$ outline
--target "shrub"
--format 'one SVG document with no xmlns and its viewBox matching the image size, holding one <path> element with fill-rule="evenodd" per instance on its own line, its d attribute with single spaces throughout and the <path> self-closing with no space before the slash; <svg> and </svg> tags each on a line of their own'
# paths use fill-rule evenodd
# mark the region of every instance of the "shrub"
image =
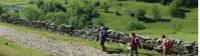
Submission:
<svg viewBox="0 0 200 56">
<path fill-rule="evenodd" d="M 21 17 L 20 16 L 20 14 L 18 12 L 14 11 L 7 11 L 5 12 L 7 15 L 14 16 L 17 18 Z"/>
<path fill-rule="evenodd" d="M 25 8 L 23 13 L 22 14 L 27 18 L 33 21 L 36 20 L 43 20 L 44 13 L 36 8 L 28 7 L 29 8 Z"/>
<path fill-rule="evenodd" d="M 121 16 L 120 12 L 117 11 L 115 14 L 118 16 Z"/>
<path fill-rule="evenodd" d="M 144 9 L 138 9 L 136 12 L 136 18 L 140 21 L 144 21 L 145 20 L 145 16 L 146 12 Z"/>
<path fill-rule="evenodd" d="M 127 31 L 134 30 L 144 30 L 146 28 L 142 23 L 138 22 L 130 22 L 127 27 Z"/>
</svg>

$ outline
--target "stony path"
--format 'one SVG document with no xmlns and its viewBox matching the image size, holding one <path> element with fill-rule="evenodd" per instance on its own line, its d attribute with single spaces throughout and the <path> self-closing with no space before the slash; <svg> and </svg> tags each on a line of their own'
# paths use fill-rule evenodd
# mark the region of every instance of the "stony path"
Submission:
<svg viewBox="0 0 200 56">
<path fill-rule="evenodd" d="M 96 49 L 84 46 L 83 46 L 76 44 L 68 44 L 61 42 L 56 41 L 51 39 L 46 38 L 45 36 L 41 36 L 28 33 L 17 31 L 13 29 L 7 27 L 1 26 L 0 27 L 0 36 L 6 37 L 5 38 L 17 43 L 25 47 L 28 47 L 37 49 L 41 51 L 48 52 L 48 53 L 53 55 L 56 56 L 125 56 L 121 54 L 108 54 L 104 52 L 100 51 L 97 51 Z"/>
</svg>

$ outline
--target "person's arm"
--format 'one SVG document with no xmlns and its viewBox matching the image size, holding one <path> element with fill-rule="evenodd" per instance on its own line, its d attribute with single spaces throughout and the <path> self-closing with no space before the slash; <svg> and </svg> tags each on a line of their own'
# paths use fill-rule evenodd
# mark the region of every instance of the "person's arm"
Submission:
<svg viewBox="0 0 200 56">
<path fill-rule="evenodd" d="M 99 34 L 99 40 L 102 36 L 102 31 L 100 31 Z"/>
</svg>

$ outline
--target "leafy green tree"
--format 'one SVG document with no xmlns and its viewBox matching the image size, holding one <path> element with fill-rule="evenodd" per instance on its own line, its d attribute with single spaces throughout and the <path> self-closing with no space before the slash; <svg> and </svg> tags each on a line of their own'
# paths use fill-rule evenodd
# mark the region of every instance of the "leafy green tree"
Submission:
<svg viewBox="0 0 200 56">
<path fill-rule="evenodd" d="M 145 20 L 145 16 L 146 12 L 144 9 L 138 9 L 136 12 L 136 18 L 141 21 L 144 21 Z"/>
<path fill-rule="evenodd" d="M 94 18 L 95 18 L 99 16 L 99 15 L 95 8 L 95 3 L 94 3 L 87 1 L 87 3 L 78 1 L 74 1 L 73 4 L 72 3 L 70 9 L 69 7 L 67 12 L 70 16 L 70 21 L 72 22 L 68 22 L 73 25 L 74 25 L 78 28 L 84 28 L 84 27 L 89 25 L 93 23 L 89 21 L 93 20 L 91 19 Z"/>
</svg>

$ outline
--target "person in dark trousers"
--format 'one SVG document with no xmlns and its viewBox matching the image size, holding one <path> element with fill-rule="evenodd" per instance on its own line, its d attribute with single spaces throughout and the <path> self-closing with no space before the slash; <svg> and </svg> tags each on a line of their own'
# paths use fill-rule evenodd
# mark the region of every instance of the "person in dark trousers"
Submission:
<svg viewBox="0 0 200 56">
<path fill-rule="evenodd" d="M 139 43 L 138 45 L 139 41 L 139 40 L 135 33 L 132 33 L 131 39 L 130 42 L 130 56 L 133 56 L 133 51 L 135 51 L 136 56 L 138 56 L 138 47 Z"/>
<path fill-rule="evenodd" d="M 102 51 L 106 51 L 106 49 L 105 45 L 104 45 L 106 40 L 107 32 L 105 28 L 106 27 L 102 27 L 100 28 L 101 30 L 99 34 L 100 46 L 101 44 Z"/>
</svg>

